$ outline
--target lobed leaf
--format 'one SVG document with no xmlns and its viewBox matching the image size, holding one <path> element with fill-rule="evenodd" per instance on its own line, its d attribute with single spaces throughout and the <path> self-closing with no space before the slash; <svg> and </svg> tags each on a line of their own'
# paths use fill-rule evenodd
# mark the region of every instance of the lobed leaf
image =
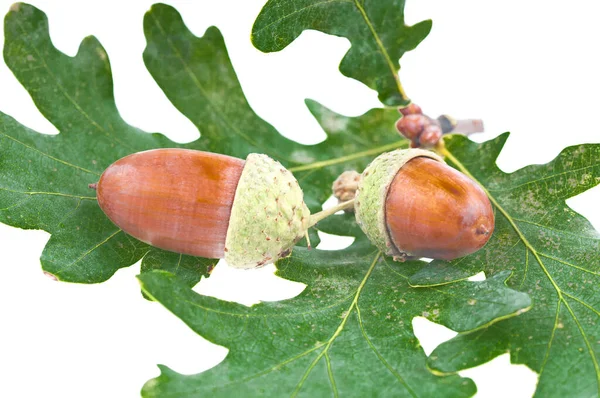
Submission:
<svg viewBox="0 0 600 398">
<path fill-rule="evenodd" d="M 511 287 L 530 294 L 534 308 L 523 316 L 511 319 L 475 333 L 459 336 L 439 346 L 430 357 L 429 366 L 438 372 L 451 373 L 481 364 L 505 352 L 510 352 L 512 362 L 526 365 L 540 374 L 536 397 L 600 396 L 600 288 L 600 235 L 585 219 L 567 206 L 565 200 L 597 185 L 600 181 L 600 144 L 587 144 L 566 148 L 549 164 L 528 166 L 511 174 L 504 173 L 494 163 L 509 135 L 505 134 L 482 144 L 476 144 L 463 137 L 454 136 L 447 139 L 447 157 L 452 164 L 481 183 L 494 204 L 496 217 L 496 229 L 490 241 L 482 250 L 470 256 L 447 263 L 439 261 L 433 262 L 410 278 L 410 284 L 422 286 L 436 286 L 463 279 L 480 271 L 492 276 L 502 270 L 510 270 L 514 273 L 507 283 Z"/>
<path fill-rule="evenodd" d="M 69 57 L 55 49 L 48 34 L 48 20 L 42 12 L 29 5 L 16 3 L 5 18 L 5 36 L 4 59 L 17 78 L 29 92 L 39 110 L 61 133 L 55 136 L 43 135 L 24 127 L 5 114 L 0 113 L 0 221 L 13 226 L 29 229 L 42 229 L 50 233 L 51 237 L 42 254 L 41 261 L 43 269 L 64 281 L 94 283 L 106 280 L 118 269 L 135 263 L 147 253 L 155 250 L 125 234 L 107 219 L 97 205 L 94 191 L 88 188 L 88 184 L 97 182 L 102 171 L 114 161 L 130 153 L 153 148 L 178 145 L 159 134 L 148 134 L 125 123 L 116 110 L 112 89 L 112 79 L 107 54 L 94 37 L 88 37 L 83 41 L 75 57 Z"/>
<path fill-rule="evenodd" d="M 97 181 L 104 169 L 117 159 L 138 151 L 163 147 L 180 147 L 217 152 L 244 158 L 248 153 L 266 151 L 292 170 L 305 188 L 307 205 L 316 212 L 330 195 L 330 185 L 341 172 L 348 168 L 363 169 L 376 154 L 407 145 L 392 132 L 397 113 L 391 110 L 375 110 L 356 118 L 341 117 L 314 102 L 307 102 L 311 111 L 320 118 L 329 118 L 332 123 L 323 123 L 330 136 L 319 145 L 305 146 L 287 139 L 254 113 L 247 103 L 229 59 L 222 36 L 216 28 L 209 28 L 203 38 L 194 37 L 185 26 L 179 14 L 171 7 L 156 4 L 144 19 L 148 45 L 143 58 L 151 73 L 169 98 L 202 132 L 201 139 L 181 146 L 160 134 L 149 134 L 125 123 L 119 114 L 114 101 L 111 71 L 107 54 L 94 37 L 83 40 L 76 57 L 70 57 L 57 50 L 51 43 L 46 15 L 34 7 L 17 2 L 6 17 L 4 57 L 8 66 L 30 94 L 39 110 L 61 132 L 55 136 L 42 135 L 21 125 L 0 112 L 0 222 L 21 228 L 45 230 L 52 235 L 41 257 L 42 269 L 64 281 L 87 283 L 103 282 L 120 268 L 128 266 L 142 259 L 142 272 L 159 268 L 175 271 L 193 286 L 217 261 L 171 254 L 148 246 L 127 235 L 109 221 L 97 206 L 94 191 L 87 186 Z M 311 240 L 315 246 L 320 240 L 311 229 Z M 359 137 L 353 134 L 366 130 L 369 125 L 371 130 Z"/>
<path fill-rule="evenodd" d="M 198 295 L 166 272 L 147 273 L 139 277 L 145 293 L 163 305 L 199 334 L 213 342 L 228 347 L 230 351 L 224 362 L 212 369 L 197 375 L 182 375 L 162 365 L 159 377 L 148 382 L 141 393 L 145 397 L 179 396 L 186 397 L 204 395 L 228 397 L 242 392 L 247 396 L 366 396 L 437 396 L 462 397 L 474 395 L 475 387 L 471 381 L 457 376 L 436 377 L 424 365 L 425 355 L 412 331 L 411 320 L 419 314 L 461 332 L 477 330 L 506 317 L 512 317 L 528 309 L 531 303 L 527 295 L 507 288 L 504 283 L 509 273 L 501 273 L 483 282 L 463 282 L 441 287 L 414 289 L 407 282 L 409 275 L 422 267 L 423 263 L 416 261 L 399 264 L 381 256 L 364 237 L 359 237 L 350 248 L 340 251 L 327 252 L 297 248 L 291 257 L 278 262 L 278 276 L 307 284 L 307 288 L 298 297 L 280 302 L 262 303 L 251 308 Z"/>
<path fill-rule="evenodd" d="M 330 194 L 331 182 L 345 169 L 362 169 L 379 153 L 408 145 L 395 134 L 394 123 L 398 115 L 393 109 L 375 109 L 355 118 L 339 115 L 311 100 L 307 105 L 329 136 L 319 145 L 304 146 L 283 137 L 250 109 L 230 62 L 221 34 L 211 27 L 201 39 L 191 34 L 174 8 L 155 4 L 145 17 L 144 26 L 148 44 L 143 61 L 172 103 L 201 130 L 201 139 L 181 146 L 158 134 L 149 134 L 124 123 L 114 104 L 109 57 L 94 38 L 85 38 L 75 58 L 62 54 L 50 43 L 46 15 L 31 6 L 17 3 L 6 17 L 4 59 L 46 118 L 61 132 L 56 136 L 40 135 L 0 112 L 0 221 L 17 227 L 46 230 L 52 235 L 41 257 L 42 267 L 62 280 L 91 283 L 108 279 L 114 272 L 143 258 L 140 280 L 145 293 L 160 302 L 202 336 L 231 350 L 224 363 L 200 375 L 182 376 L 163 366 L 161 376 L 147 383 L 143 392 L 147 397 L 170 393 L 181 397 L 209 391 L 212 395 L 230 395 L 243 391 L 258 394 L 430 395 L 469 396 L 475 391 L 472 381 L 455 376 L 437 377 L 428 372 L 425 356 L 409 324 L 419 314 L 461 332 L 456 338 L 436 348 L 427 365 L 438 373 L 452 373 L 484 362 L 508 350 L 514 363 L 525 363 L 541 374 L 537 393 L 542 396 L 599 395 L 598 338 L 598 285 L 600 240 L 588 222 L 565 205 L 565 200 L 598 184 L 600 145 L 569 147 L 552 162 L 505 174 L 494 165 L 506 136 L 479 145 L 455 135 L 446 139 L 446 155 L 451 164 L 476 179 L 486 189 L 496 208 L 496 230 L 487 246 L 476 254 L 451 262 L 408 262 L 400 265 L 378 255 L 349 215 L 331 217 L 316 226 L 324 232 L 355 237 L 354 245 L 337 253 L 296 248 L 292 257 L 278 263 L 280 276 L 308 284 L 307 290 L 294 299 L 249 308 L 194 294 L 190 289 L 216 262 L 157 250 L 124 234 L 103 215 L 88 187 L 111 162 L 133 152 L 157 147 L 186 147 L 243 157 L 252 152 L 266 152 L 279 160 L 298 177 L 311 211 L 317 211 Z M 254 41 L 273 49 L 291 42 L 303 29 L 314 28 L 349 37 L 353 46 L 342 63 L 342 71 L 378 89 L 386 104 L 406 103 L 400 86 L 390 89 L 397 65 L 381 74 L 383 50 L 398 56 L 427 35 L 428 22 L 405 28 L 402 13 L 386 20 L 382 11 L 388 3 L 403 10 L 404 2 L 295 2 L 270 0 L 255 25 Z M 483 269 L 490 278 L 476 284 L 463 280 Z M 380 27 L 391 35 L 374 40 Z M 368 37 L 364 25 L 377 28 Z M 379 56 L 365 58 L 366 49 Z M 374 73 L 387 77 L 373 80 Z"/>
<path fill-rule="evenodd" d="M 327 342 L 316 358 L 305 357 L 315 363 L 310 369 L 330 365 L 329 375 L 317 376 L 331 381 L 334 367 L 341 381 L 358 373 L 362 363 L 338 355 L 333 343 L 359 336 L 371 353 L 358 353 L 377 363 L 389 392 L 402 386 L 408 394 L 413 388 L 466 397 L 475 391 L 472 382 L 455 376 L 439 378 L 427 372 L 425 357 L 408 325 L 416 312 L 463 331 L 477 329 L 529 308 L 528 296 L 505 288 L 502 275 L 481 285 L 467 284 L 467 288 L 413 289 L 406 283 L 406 276 L 386 259 L 381 262 L 349 215 L 337 216 L 318 225 L 319 229 L 332 233 L 351 234 L 358 238 L 351 248 L 338 252 L 309 251 L 297 247 L 295 256 L 280 264 L 282 276 L 312 284 L 309 290 L 299 298 L 278 304 L 263 304 L 252 309 L 196 295 L 188 289 L 212 268 L 214 260 L 183 256 L 149 247 L 120 231 L 102 214 L 88 185 L 96 181 L 104 169 L 115 160 L 138 150 L 162 147 L 182 147 L 212 151 L 243 157 L 252 151 L 267 151 L 292 170 L 305 188 L 307 203 L 315 212 L 330 194 L 331 182 L 346 168 L 363 169 L 372 158 L 382 152 L 407 145 L 394 133 L 394 122 L 399 115 L 393 110 L 374 110 L 355 118 L 340 116 L 312 101 L 306 103 L 328 134 L 328 139 L 318 145 L 304 146 L 284 138 L 252 111 L 245 99 L 227 55 L 223 39 L 216 28 L 210 28 L 204 37 L 196 38 L 187 30 L 176 10 L 164 5 L 153 6 L 146 16 L 144 25 L 149 44 L 143 56 L 150 72 L 175 106 L 195 123 L 202 133 L 201 139 L 185 145 L 176 144 L 159 134 L 148 134 L 124 123 L 114 104 L 111 73 L 107 55 L 95 38 L 86 38 L 75 58 L 66 56 L 54 48 L 48 34 L 48 21 L 43 13 L 30 5 L 16 4 L 6 18 L 5 60 L 41 111 L 60 131 L 57 136 L 40 135 L 0 113 L 0 215 L 2 222 L 18 227 L 44 229 L 52 234 L 42 256 L 42 267 L 62 280 L 92 283 L 108 279 L 116 270 L 143 258 L 141 278 L 145 293 L 171 308 L 208 300 L 209 305 L 239 312 L 257 311 L 261 323 L 268 321 L 263 315 L 284 308 L 295 316 L 302 333 L 319 329 L 313 337 L 298 336 L 298 342 Z M 229 336 L 235 336 L 239 316 L 225 313 L 220 321 L 198 332 L 231 347 Z M 206 314 L 186 312 L 176 314 L 192 325 L 202 324 Z M 280 349 L 263 345 L 257 355 L 267 358 L 281 355 Z M 246 363 L 255 357 L 245 358 L 234 346 L 228 360 Z M 228 373 L 228 361 L 218 372 L 221 378 L 237 379 L 238 372 Z M 415 299 L 405 311 L 392 302 L 405 304 L 400 293 Z M 466 301 L 480 297 L 480 306 L 458 309 Z M 409 273 L 424 266 L 416 261 L 402 268 Z M 311 319 L 299 316 L 303 308 L 314 313 Z M 184 379 L 185 389 L 195 387 L 193 379 Z M 383 322 L 398 321 L 394 328 L 387 330 Z M 179 292 L 193 301 L 179 302 Z M 334 305 L 321 308 L 321 303 L 334 301 Z M 377 317 L 377 311 L 386 311 L 386 318 Z M 159 381 L 148 388 L 163 388 Z M 396 285 L 388 283 L 391 276 L 397 279 Z M 317 391 L 327 385 L 317 384 Z M 226 323 L 236 326 L 227 330 Z"/>
<path fill-rule="evenodd" d="M 405 24 L 404 17 L 405 0 L 269 0 L 255 21 L 252 31 L 252 41 L 259 50 L 266 52 L 280 51 L 297 38 L 303 30 L 311 29 L 334 35 L 349 38 L 352 47 L 341 61 L 340 70 L 346 76 L 357 79 L 378 92 L 380 100 L 387 105 L 407 105 L 410 101 L 403 89 L 398 76 L 399 60 L 405 52 L 412 50 L 427 36 L 431 29 L 431 21 L 427 20 L 410 27 Z"/>
</svg>

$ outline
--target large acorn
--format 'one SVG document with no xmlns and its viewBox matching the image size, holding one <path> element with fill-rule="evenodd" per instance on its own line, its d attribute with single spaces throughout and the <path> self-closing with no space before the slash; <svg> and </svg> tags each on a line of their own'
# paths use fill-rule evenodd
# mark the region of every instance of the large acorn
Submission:
<svg viewBox="0 0 600 398">
<path fill-rule="evenodd" d="M 245 160 L 213 153 L 181 149 L 157 149 L 129 155 L 115 162 L 104 171 L 97 185 L 97 195 L 99 206 L 112 221 L 125 232 L 150 245 L 170 251 L 196 256 L 225 259 L 229 265 L 238 268 L 255 268 L 275 261 L 288 255 L 297 241 L 304 236 L 308 227 L 310 213 L 303 200 L 303 194 L 294 176 L 278 162 L 265 155 L 251 153 Z"/>
<path fill-rule="evenodd" d="M 423 257 L 450 260 L 475 252 L 486 244 L 494 230 L 494 216 L 492 207 L 486 194 L 478 184 L 463 174 L 445 164 L 441 158 L 432 152 L 418 149 L 407 149 L 385 153 L 376 158 L 362 173 L 354 204 L 357 222 L 372 242 L 385 253 L 401 261 L 409 257 Z"/>
</svg>

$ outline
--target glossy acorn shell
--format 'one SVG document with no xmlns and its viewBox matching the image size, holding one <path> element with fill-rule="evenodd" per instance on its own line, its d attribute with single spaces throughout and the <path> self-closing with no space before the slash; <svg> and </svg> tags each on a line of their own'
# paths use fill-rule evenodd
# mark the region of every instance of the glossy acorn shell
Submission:
<svg viewBox="0 0 600 398">
<path fill-rule="evenodd" d="M 357 222 L 374 245 L 387 255 L 401 261 L 409 257 L 422 257 L 449 260 L 470 254 L 481 248 L 489 240 L 494 228 L 494 214 L 488 197 L 477 183 L 444 163 L 443 159 L 431 151 L 419 149 L 405 149 L 385 153 L 375 158 L 362 174 L 354 206 Z"/>
<path fill-rule="evenodd" d="M 125 232 L 150 245 L 167 250 L 190 255 L 211 258 L 223 258 L 229 221 L 237 186 L 245 164 L 243 160 L 219 154 L 181 149 L 158 149 L 133 154 L 118 160 L 105 170 L 97 184 L 97 195 L 99 206 L 111 220 Z"/>
<path fill-rule="evenodd" d="M 354 207 L 356 220 L 358 224 L 373 244 L 379 248 L 384 254 L 400 259 L 406 257 L 406 253 L 396 247 L 392 241 L 387 227 L 385 202 L 392 182 L 403 166 L 408 162 L 417 157 L 428 157 L 443 163 L 443 159 L 431 151 L 419 149 L 401 149 L 384 153 L 375 158 L 362 173 L 356 192 Z"/>
<path fill-rule="evenodd" d="M 392 241 L 397 248 L 411 256 L 450 260 L 473 253 L 485 245 L 494 230 L 494 213 L 488 197 L 478 184 L 465 175 L 441 162 L 419 156 L 407 162 L 396 175 L 390 186 L 385 203 L 386 224 Z"/>
</svg>

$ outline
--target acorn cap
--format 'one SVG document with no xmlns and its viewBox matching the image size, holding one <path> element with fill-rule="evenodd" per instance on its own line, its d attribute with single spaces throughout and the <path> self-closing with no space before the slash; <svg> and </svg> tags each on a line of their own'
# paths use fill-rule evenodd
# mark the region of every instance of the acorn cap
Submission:
<svg viewBox="0 0 600 398">
<path fill-rule="evenodd" d="M 385 219 L 385 208 L 386 198 L 391 184 L 400 169 L 410 160 L 417 157 L 427 157 L 444 163 L 442 158 L 433 152 L 419 149 L 404 149 L 385 153 L 374 159 L 364 171 L 358 187 L 355 203 L 355 213 L 357 222 L 370 241 L 388 256 L 406 256 L 402 249 L 395 246 L 390 238 Z"/>
<path fill-rule="evenodd" d="M 295 177 L 278 162 L 265 155 L 259 154 L 249 154 L 235 193 L 225 244 L 225 260 L 231 267 L 249 269 L 266 265 L 288 255 L 296 242 L 304 236 L 308 227 L 310 212 L 303 200 L 303 193 Z"/>
</svg>

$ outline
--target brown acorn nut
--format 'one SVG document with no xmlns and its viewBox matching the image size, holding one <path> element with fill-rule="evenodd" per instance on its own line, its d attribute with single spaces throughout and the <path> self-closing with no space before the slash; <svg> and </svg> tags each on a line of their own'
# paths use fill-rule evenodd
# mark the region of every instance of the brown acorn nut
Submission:
<svg viewBox="0 0 600 398">
<path fill-rule="evenodd" d="M 230 265 L 239 268 L 253 268 L 273 262 L 285 255 L 304 234 L 310 214 L 303 201 L 302 192 L 292 174 L 277 162 L 264 155 L 250 154 L 246 161 L 224 155 L 184 149 L 158 149 L 133 154 L 116 161 L 104 171 L 97 185 L 97 195 L 99 206 L 112 221 L 125 232 L 150 245 L 170 251 L 209 258 L 225 258 Z"/>
<path fill-rule="evenodd" d="M 431 152 L 417 149 L 395 151 L 382 155 L 373 161 L 363 174 L 355 205 L 357 220 L 371 241 L 388 255 L 400 260 L 410 257 L 422 257 L 449 260 L 464 256 L 479 250 L 490 238 L 494 228 L 494 216 L 491 204 L 486 194 L 477 183 L 444 163 L 441 158 Z"/>
</svg>

